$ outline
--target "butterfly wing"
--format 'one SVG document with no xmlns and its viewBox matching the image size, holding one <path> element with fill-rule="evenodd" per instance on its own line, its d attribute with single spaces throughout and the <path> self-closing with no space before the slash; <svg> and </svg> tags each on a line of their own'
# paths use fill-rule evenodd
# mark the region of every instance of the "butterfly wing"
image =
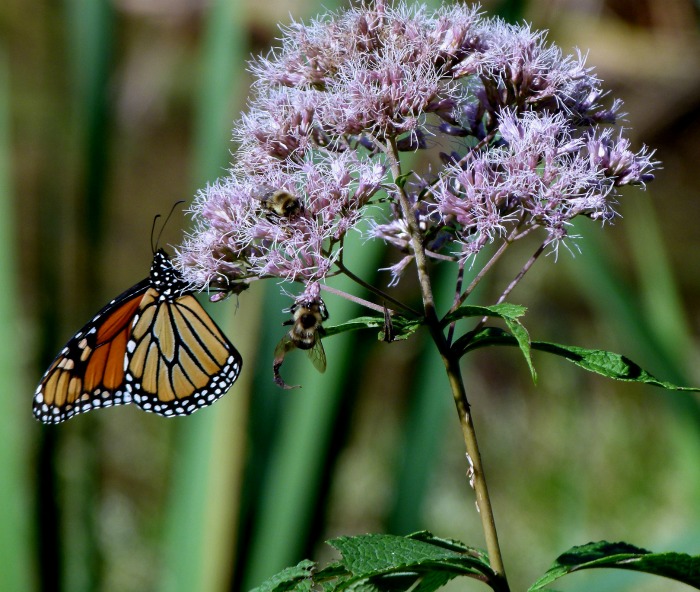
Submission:
<svg viewBox="0 0 700 592">
<path fill-rule="evenodd" d="M 240 373 L 242 362 L 241 356 L 194 297 L 189 292 L 175 298 L 165 297 L 152 287 L 144 295 L 127 344 L 126 391 L 143 410 L 166 416 L 188 415 L 214 402 L 227 392 Z"/>
<path fill-rule="evenodd" d="M 124 362 L 132 324 L 140 308 L 143 297 L 149 286 L 149 280 L 145 279 L 113 300 L 97 313 L 93 319 L 71 338 L 43 376 L 34 395 L 33 412 L 36 418 L 44 423 L 55 424 L 92 409 L 122 404 L 130 402 L 130 396 L 125 389 Z"/>
<path fill-rule="evenodd" d="M 150 276 L 113 300 L 67 343 L 44 375 L 34 395 L 33 410 L 36 418 L 45 423 L 58 423 L 90 409 L 135 402 L 144 410 L 167 416 L 187 415 L 202 407 L 209 405 L 227 392 L 240 373 L 242 362 L 241 356 L 193 296 L 178 270 L 174 268 L 167 254 L 162 250 L 155 251 Z"/>
</svg>

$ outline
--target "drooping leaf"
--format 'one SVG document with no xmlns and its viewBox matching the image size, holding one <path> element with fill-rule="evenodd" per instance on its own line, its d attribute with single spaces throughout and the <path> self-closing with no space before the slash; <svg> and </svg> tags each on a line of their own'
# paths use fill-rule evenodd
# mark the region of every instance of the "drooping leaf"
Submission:
<svg viewBox="0 0 700 592">
<path fill-rule="evenodd" d="M 465 317 L 494 317 L 502 319 L 506 324 L 521 350 L 530 370 L 534 382 L 537 382 L 537 375 L 531 359 L 531 346 L 528 332 L 518 319 L 525 314 L 527 309 L 523 306 L 509 303 L 502 303 L 490 306 L 463 306 L 448 315 L 442 320 L 442 324 L 446 325 Z M 464 337 L 457 340 L 453 349 L 462 355 L 469 350 L 463 346 L 471 340 L 471 334 L 467 333 Z"/>
<path fill-rule="evenodd" d="M 592 372 L 617 380 L 645 383 L 671 390 L 692 391 L 696 392 L 700 389 L 693 387 L 682 387 L 667 381 L 660 380 L 642 368 L 632 360 L 623 355 L 608 351 L 589 349 L 579 347 L 542 342 L 533 342 L 533 348 L 563 357 L 578 366 Z"/>
<path fill-rule="evenodd" d="M 567 360 L 586 370 L 615 380 L 636 382 L 656 386 L 671 390 L 698 392 L 700 388 L 679 386 L 667 381 L 660 380 L 623 355 L 604 350 L 591 349 L 540 341 L 534 341 L 530 343 L 532 349 L 546 352 L 562 357 Z M 501 345 L 520 346 L 519 340 L 505 331 L 495 328 L 486 328 L 476 334 L 466 336 L 455 342 L 454 347 L 459 349 L 462 354 L 472 350 L 488 346 Z"/>
</svg>

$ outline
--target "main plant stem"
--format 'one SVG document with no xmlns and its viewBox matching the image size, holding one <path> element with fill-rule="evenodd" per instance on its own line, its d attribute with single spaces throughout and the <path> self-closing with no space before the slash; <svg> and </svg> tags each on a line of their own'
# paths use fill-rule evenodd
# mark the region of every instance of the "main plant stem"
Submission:
<svg viewBox="0 0 700 592">
<path fill-rule="evenodd" d="M 459 417 L 471 469 L 471 478 L 476 495 L 476 500 L 486 542 L 489 559 L 492 569 L 501 578 L 496 589 L 507 592 L 509 589 L 497 534 L 494 516 L 480 454 L 475 428 L 458 362 L 450 356 L 442 355 Z"/>
<path fill-rule="evenodd" d="M 403 188 L 399 186 L 397 196 L 403 216 L 407 224 L 415 257 L 427 325 L 444 363 L 453 396 L 457 409 L 470 464 L 478 511 L 481 518 L 489 559 L 492 568 L 500 579 L 495 589 L 504 592 L 509 590 L 486 480 L 481 460 L 476 433 L 464 384 L 459 366 L 459 360 L 452 352 L 442 329 L 435 307 L 431 284 L 427 266 L 427 259 L 411 205 Z M 398 179 L 402 175 L 395 142 L 391 138 L 386 146 L 394 179 Z"/>
</svg>

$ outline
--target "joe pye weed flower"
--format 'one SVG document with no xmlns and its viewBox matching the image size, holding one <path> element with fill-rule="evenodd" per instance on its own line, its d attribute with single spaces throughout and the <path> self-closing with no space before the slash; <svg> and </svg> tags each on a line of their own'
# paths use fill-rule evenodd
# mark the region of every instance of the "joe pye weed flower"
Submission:
<svg viewBox="0 0 700 592">
<path fill-rule="evenodd" d="M 178 251 L 178 264 L 187 280 L 200 288 L 238 294 L 256 280 L 271 278 L 280 281 L 287 292 L 296 284 L 298 296 L 290 298 L 289 329 L 276 353 L 275 380 L 285 387 L 278 371 L 286 352 L 295 347 L 315 352 L 316 367 L 326 367 L 321 344 L 327 312 L 320 293 L 326 289 L 363 303 L 373 315 L 360 321 L 369 327 L 381 327 L 385 340 L 405 336 L 425 325 L 441 355 L 462 426 L 488 552 L 481 575 L 495 590 L 508 587 L 459 359 L 469 350 L 485 345 L 518 344 L 529 363 L 531 342 L 519 319 L 525 309 L 503 301 L 541 254 L 576 248 L 570 222 L 580 215 L 604 225 L 615 220 L 621 186 L 648 184 L 658 163 L 646 147 L 633 148 L 620 124 L 622 103 L 609 97 L 582 52 L 567 55 L 527 25 L 513 25 L 483 15 L 479 8 L 456 5 L 435 10 L 402 2 L 393 6 L 379 1 L 283 28 L 280 47 L 250 65 L 255 78 L 249 107 L 233 127 L 238 146 L 228 175 L 198 192 L 192 211 L 197 226 Z M 494 306 L 465 305 L 474 288 L 517 241 L 536 232 L 540 243 Z M 351 231 L 391 245 L 397 251 L 396 262 L 387 272 L 385 286 L 373 286 L 351 272 L 352 253 L 345 253 L 345 239 Z M 455 266 L 454 305 L 448 310 L 436 310 L 431 279 L 434 264 Z M 385 291 L 408 274 L 417 274 L 424 309 L 415 311 Z M 365 301 L 332 288 L 332 276 L 345 274 L 374 297 Z M 590 364 L 588 368 L 615 378 L 631 379 L 624 372 Z M 494 317 L 504 320 L 508 331 L 487 325 Z M 466 268 L 475 273 L 469 286 L 462 286 Z M 468 318 L 477 319 L 467 332 L 459 328 Z M 576 351 L 581 359 L 601 352 Z M 571 349 L 550 352 L 570 357 Z M 350 327 L 342 325 L 328 330 L 336 333 Z"/>
</svg>

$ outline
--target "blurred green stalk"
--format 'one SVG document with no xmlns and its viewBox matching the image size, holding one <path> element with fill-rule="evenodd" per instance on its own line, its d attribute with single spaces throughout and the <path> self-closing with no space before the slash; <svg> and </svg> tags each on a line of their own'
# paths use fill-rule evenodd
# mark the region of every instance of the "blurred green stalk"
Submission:
<svg viewBox="0 0 700 592">
<path fill-rule="evenodd" d="M 285 391 L 275 388 L 284 399 L 284 410 L 274 431 L 275 436 L 255 515 L 252 538 L 241 589 L 246 590 L 253 588 L 281 569 L 295 563 L 301 559 L 309 539 L 309 530 L 315 513 L 330 453 L 330 443 L 342 398 L 351 375 L 359 370 L 355 364 L 358 357 L 354 345 L 358 337 L 352 332 L 337 340 L 331 339 L 323 341 L 328 360 L 328 370 L 324 375 L 319 374 L 301 350 L 290 354 L 290 358 L 297 357 L 297 365 L 284 363 L 282 375 L 289 377 L 290 384 L 300 384 L 303 388 L 292 391 Z M 370 277 L 376 272 L 384 247 L 376 241 L 360 245 L 358 236 L 349 237 L 344 248 L 352 255 L 351 270 L 362 278 Z M 358 315 L 357 304 L 335 297 L 329 310 L 336 323 Z M 357 294 L 357 289 L 344 277 L 333 283 L 335 288 Z M 272 383 L 272 351 L 260 352 L 266 363 L 270 383 Z M 279 339 L 284 335 L 285 329 L 279 328 Z"/>
<path fill-rule="evenodd" d="M 104 215 L 108 198 L 106 186 L 109 163 L 110 127 L 109 82 L 114 55 L 114 39 L 117 23 L 114 7 L 108 0 L 69 0 L 63 7 L 65 11 L 66 40 L 68 44 L 67 64 L 70 70 L 71 110 L 76 135 L 69 139 L 75 142 L 77 161 L 64 163 L 75 165 L 77 227 L 79 231 L 75 254 L 78 272 L 73 284 L 87 289 L 71 290 L 72 305 L 78 309 L 96 309 L 102 303 L 96 300 L 103 276 L 100 271 L 104 241 Z M 104 568 L 103 546 L 100 542 L 99 506 L 102 500 L 99 450 L 93 447 L 83 447 L 74 473 L 56 475 L 57 491 L 52 492 L 53 499 L 58 500 L 63 528 L 58 532 L 63 546 L 73 552 L 63 554 L 63 577 L 61 582 L 53 584 L 72 592 L 93 590 L 103 586 Z M 53 471 L 59 465 L 55 455 L 61 448 L 59 442 L 77 438 L 92 442 L 98 441 L 98 425 L 93 417 L 56 432 L 52 439 Z M 52 258 L 53 253 L 43 255 Z"/>
<path fill-rule="evenodd" d="M 174 458 L 170 495 L 167 505 L 162 546 L 164 554 L 164 576 L 160 590 L 171 592 L 214 591 L 228 589 L 233 562 L 241 467 L 245 451 L 246 384 L 250 382 L 252 342 L 232 339 L 243 355 L 243 373 L 229 395 L 209 410 L 205 410 L 175 425 L 177 447 Z M 244 52 L 246 35 L 242 17 L 243 5 L 229 0 L 214 0 L 209 7 L 206 19 L 200 67 L 201 77 L 197 89 L 192 161 L 193 186 L 200 188 L 223 173 L 227 163 L 232 114 L 242 92 L 240 81 L 245 62 Z M 256 301 L 246 303 L 246 315 L 236 323 L 239 335 L 255 335 Z M 235 307 L 230 300 L 215 311 L 207 307 L 220 325 L 226 330 L 223 307 L 231 314 Z"/>
<path fill-rule="evenodd" d="M 25 438 L 25 421 L 32 421 L 26 412 L 27 399 L 22 395 L 27 391 L 27 385 L 20 378 L 23 365 L 19 354 L 23 341 L 20 337 L 20 316 L 17 297 L 19 290 L 16 262 L 19 258 L 15 228 L 17 222 L 13 208 L 13 191 L 10 176 L 11 165 L 9 99 L 9 71 L 6 55 L 0 51 L 0 278 L 3 288 L 0 292 L 0 326 L 3 332 L 0 341 L 0 378 L 3 394 L 0 398 L 0 432 L 3 438 L 3 444 L 0 448 L 0 532 L 0 556 L 2 564 L 0 571 L 0 590 L 15 591 L 29 591 L 37 584 L 31 577 L 31 550 L 29 514 L 29 487 L 26 468 L 29 463 Z"/>
</svg>

